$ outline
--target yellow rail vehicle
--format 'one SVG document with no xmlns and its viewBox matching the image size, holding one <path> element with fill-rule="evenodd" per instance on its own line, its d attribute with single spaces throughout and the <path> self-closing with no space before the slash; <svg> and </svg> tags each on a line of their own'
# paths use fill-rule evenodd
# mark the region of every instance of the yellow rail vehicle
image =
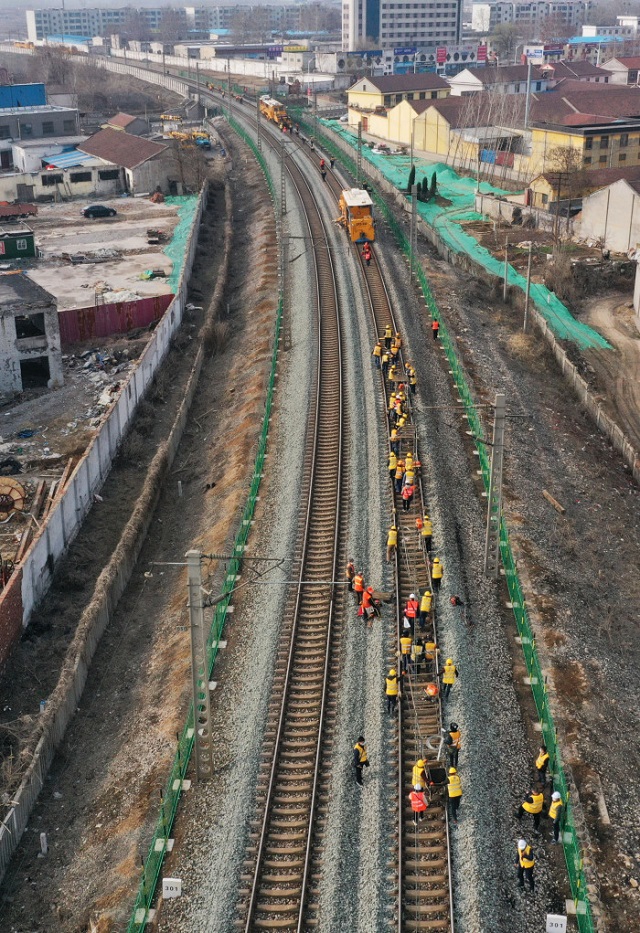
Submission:
<svg viewBox="0 0 640 933">
<path fill-rule="evenodd" d="M 338 221 L 344 226 L 353 242 L 362 243 L 366 241 L 373 242 L 375 238 L 375 224 L 373 214 L 373 202 L 367 191 L 357 188 L 343 189 L 339 203 L 341 215 Z"/>
<path fill-rule="evenodd" d="M 264 96 L 260 98 L 260 112 L 270 120 L 282 127 L 290 128 L 292 124 L 291 120 L 282 104 L 279 100 Z"/>
</svg>

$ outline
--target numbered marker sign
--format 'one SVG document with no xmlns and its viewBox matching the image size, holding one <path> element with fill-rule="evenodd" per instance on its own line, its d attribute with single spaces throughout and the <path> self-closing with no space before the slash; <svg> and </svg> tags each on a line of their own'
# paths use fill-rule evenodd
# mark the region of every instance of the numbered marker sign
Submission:
<svg viewBox="0 0 640 933">
<path fill-rule="evenodd" d="M 546 921 L 546 933 L 566 933 L 567 927 L 567 917 L 562 915 L 557 915 L 547 914 Z"/>
<path fill-rule="evenodd" d="M 163 886 L 162 893 L 164 899 L 173 898 L 181 896 L 182 890 L 181 891 L 182 885 L 181 879 L 173 878 L 163 878 Z"/>
</svg>

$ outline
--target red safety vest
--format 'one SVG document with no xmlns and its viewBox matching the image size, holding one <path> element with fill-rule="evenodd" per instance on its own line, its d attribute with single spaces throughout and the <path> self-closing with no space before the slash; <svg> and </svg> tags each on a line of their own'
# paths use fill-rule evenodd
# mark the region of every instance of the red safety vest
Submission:
<svg viewBox="0 0 640 933">
<path fill-rule="evenodd" d="M 419 792 L 415 791 L 411 791 L 409 796 L 413 812 L 422 812 L 429 808 L 423 792 Z"/>
<path fill-rule="evenodd" d="M 406 616 L 411 619 L 415 619 L 419 608 L 419 604 L 417 600 L 408 600 L 406 604 L 405 613 Z"/>
</svg>

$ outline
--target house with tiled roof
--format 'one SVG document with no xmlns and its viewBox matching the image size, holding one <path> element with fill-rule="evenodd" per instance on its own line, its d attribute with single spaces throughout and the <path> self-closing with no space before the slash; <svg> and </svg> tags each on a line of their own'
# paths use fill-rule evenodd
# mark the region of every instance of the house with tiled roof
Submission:
<svg viewBox="0 0 640 933">
<path fill-rule="evenodd" d="M 132 116 L 132 115 L 120 112 L 109 119 L 103 128 L 109 128 L 135 135 L 141 136 L 149 134 L 149 123 L 140 117 Z"/>
<path fill-rule="evenodd" d="M 99 131 L 79 145 L 78 149 L 101 160 L 107 165 L 116 166 L 122 170 L 122 177 L 125 190 L 131 194 L 151 193 L 159 187 L 165 193 L 175 193 L 176 180 L 179 176 L 177 169 L 175 153 L 169 146 L 108 127 Z"/>
<path fill-rule="evenodd" d="M 603 64 L 601 67 L 610 73 L 610 82 L 613 84 L 632 85 L 638 85 L 640 72 L 640 56 L 632 56 L 626 57 L 620 56 L 611 59 Z"/>
<path fill-rule="evenodd" d="M 449 84 L 441 77 L 434 73 L 413 74 L 365 77 L 357 81 L 347 90 L 348 108 L 356 112 L 354 120 L 360 119 L 359 115 L 385 111 L 404 101 L 446 98 L 450 92 Z"/>
</svg>

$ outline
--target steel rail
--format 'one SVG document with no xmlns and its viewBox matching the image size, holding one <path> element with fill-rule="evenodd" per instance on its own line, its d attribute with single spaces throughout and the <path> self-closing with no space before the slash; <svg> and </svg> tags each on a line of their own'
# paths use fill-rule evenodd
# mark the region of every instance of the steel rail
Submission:
<svg viewBox="0 0 640 933">
<path fill-rule="evenodd" d="M 326 738 L 324 727 L 333 640 L 332 636 L 336 593 L 333 584 L 324 594 L 306 590 L 302 581 L 313 579 L 314 574 L 324 580 L 336 580 L 340 523 L 340 492 L 343 458 L 342 429 L 342 350 L 336 281 L 324 223 L 300 171 L 292 164 L 288 164 L 289 175 L 298 192 L 306 211 L 309 235 L 314 247 L 318 317 L 317 325 L 319 358 L 316 384 L 312 450 L 313 462 L 309 484 L 299 587 L 297 593 L 280 710 L 267 791 L 255 860 L 255 868 L 244 927 L 245 931 L 267 928 L 301 932 L 305 926 L 305 907 L 313 848 L 322 745 Z M 314 679 L 321 666 L 321 682 L 314 688 L 313 709 L 306 714 L 314 719 L 316 736 L 312 752 L 303 738 L 302 745 L 307 748 L 304 767 L 313 769 L 309 791 L 307 774 L 302 782 L 306 803 L 298 809 L 275 804 L 279 787 L 285 796 L 294 792 L 288 782 L 294 766 L 286 760 L 287 744 L 292 742 L 289 715 L 299 715 L 299 698 L 296 694 L 296 674 L 314 669 Z M 321 662 L 316 649 L 313 663 L 306 660 L 300 642 L 301 620 L 305 612 L 313 615 L 314 629 L 324 640 Z M 275 862 L 284 855 L 281 872 L 291 865 L 289 858 L 294 850 L 301 851 L 302 863 L 279 880 L 277 871 L 265 881 L 269 852 Z M 296 838 L 302 837 L 305 845 L 292 844 L 279 847 L 278 842 L 287 839 L 288 818 L 295 820 Z M 318 623 L 318 598 L 324 599 L 324 623 Z M 334 499 L 332 506 L 323 501 L 332 486 Z M 330 557 L 327 553 L 327 526 L 331 540 Z M 313 700 L 304 693 L 304 703 L 309 707 Z"/>
</svg>

